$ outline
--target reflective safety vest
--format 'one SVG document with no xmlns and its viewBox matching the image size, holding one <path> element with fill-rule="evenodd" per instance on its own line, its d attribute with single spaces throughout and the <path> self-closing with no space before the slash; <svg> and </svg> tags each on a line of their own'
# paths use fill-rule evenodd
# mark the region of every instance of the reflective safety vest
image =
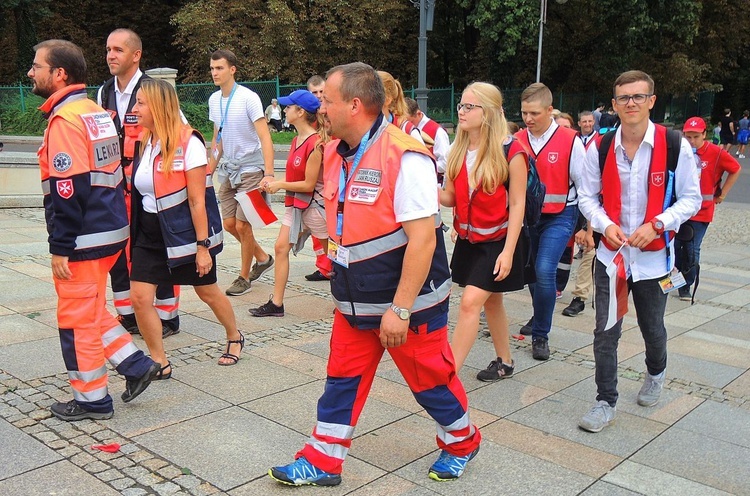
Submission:
<svg viewBox="0 0 750 496">
<path fill-rule="evenodd" d="M 350 324 L 361 329 L 379 328 L 382 315 L 389 309 L 400 281 L 408 238 L 401 224 L 395 220 L 394 201 L 395 187 L 403 154 L 409 150 L 430 156 L 423 144 L 382 119 L 371 130 L 370 145 L 364 153 L 355 174 L 346 185 L 344 202 L 339 206 L 339 181 L 342 167 L 348 170 L 351 164 L 340 155 L 338 148 L 340 140 L 335 140 L 326 145 L 324 152 L 324 187 L 323 192 L 329 235 L 332 240 L 349 250 L 349 268 L 334 263 L 331 287 L 335 305 Z M 442 230 L 439 225 L 439 217 L 435 214 L 435 229 L 436 245 L 428 274 L 411 309 L 410 325 L 415 326 L 438 320 L 447 322 L 448 300 L 452 283 L 450 275 Z M 337 235 L 337 213 L 343 208 L 342 236 Z"/>
<path fill-rule="evenodd" d="M 199 132 L 185 125 L 181 132 L 180 141 L 173 159 L 172 173 L 166 174 L 161 170 L 162 158 L 160 153 L 154 160 L 154 189 L 158 216 L 165 245 L 167 250 L 168 266 L 171 268 L 195 262 L 197 250 L 197 238 L 190 210 L 185 169 L 185 156 L 190 138 L 194 135 L 205 143 Z M 223 250 L 223 238 L 222 223 L 214 190 L 211 175 L 207 173 L 206 178 L 205 208 L 208 224 L 208 239 L 212 242 L 208 250 L 213 257 Z M 137 227 L 138 207 L 133 208 L 131 230 L 134 238 Z M 142 198 L 135 187 L 132 192 L 134 196 L 133 203 L 137 206 L 142 205 Z M 141 154 L 136 154 L 133 171 L 134 176 L 141 163 Z"/>
<path fill-rule="evenodd" d="M 701 209 L 690 219 L 702 222 L 711 222 L 714 216 L 715 206 L 714 198 L 721 181 L 721 176 L 723 172 L 718 166 L 723 154 L 726 154 L 725 159 L 734 160 L 734 158 L 718 146 L 706 141 L 703 147 L 696 152 L 700 161 L 701 172 L 700 177 L 700 186 L 702 198 Z"/>
<path fill-rule="evenodd" d="M 50 249 L 50 253 L 69 257 L 70 261 L 101 259 L 117 253 L 125 247 L 129 234 L 123 191 L 119 141 L 110 115 L 87 97 L 85 85 L 76 84 L 57 91 L 40 107 L 48 121 L 43 142 L 38 152 Z"/>
<path fill-rule="evenodd" d="M 536 166 L 540 179 L 546 187 L 546 192 L 542 210 L 542 214 L 555 214 L 563 211 L 567 203 L 568 194 L 571 187 L 570 178 L 570 160 L 573 146 L 578 134 L 572 129 L 559 126 L 544 146 L 540 149 L 538 154 L 534 152 L 529 140 L 527 129 L 522 129 L 515 135 L 524 146 L 536 160 Z"/>
<path fill-rule="evenodd" d="M 320 140 L 320 136 L 316 132 L 307 138 L 304 143 L 297 147 L 297 136 L 292 141 L 286 165 L 286 175 L 285 177 L 287 182 L 299 182 L 305 180 L 307 161 Z M 303 209 L 307 208 L 312 201 L 313 196 L 313 192 L 295 192 L 287 191 L 285 197 L 285 206 L 292 206 L 296 208 Z M 322 175 L 322 167 L 320 172 Z"/>
<path fill-rule="evenodd" d="M 648 196 L 645 217 L 640 224 L 649 221 L 664 211 L 664 203 L 668 178 L 667 171 L 667 146 L 666 127 L 655 125 L 654 147 L 652 153 L 651 162 L 648 174 Z M 621 184 L 615 153 L 615 147 L 613 143 L 609 148 L 601 175 L 602 189 L 601 194 L 602 206 L 609 218 L 619 226 L 621 217 L 621 197 L 622 193 Z M 666 247 L 665 237 L 662 235 L 657 237 L 641 250 L 645 251 L 658 251 Z M 617 250 L 620 246 L 612 246 L 607 242 L 607 238 L 602 236 L 601 240 L 609 250 Z M 670 239 L 674 236 L 674 232 L 669 230 L 668 234 Z"/>
<path fill-rule="evenodd" d="M 463 163 L 454 181 L 455 193 L 454 221 L 453 225 L 459 237 L 473 243 L 496 241 L 504 238 L 507 232 L 509 216 L 508 204 L 509 200 L 508 191 L 504 185 L 500 184 L 494 193 L 485 192 L 480 185 L 469 195 L 469 180 L 465 157 Z M 518 153 L 526 154 L 522 146 L 517 140 L 513 140 L 509 153 L 508 162 Z"/>
</svg>

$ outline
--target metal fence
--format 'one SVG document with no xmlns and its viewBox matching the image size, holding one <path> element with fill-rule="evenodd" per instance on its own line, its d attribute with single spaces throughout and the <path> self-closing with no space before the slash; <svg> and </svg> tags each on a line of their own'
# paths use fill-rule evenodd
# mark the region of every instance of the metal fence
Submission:
<svg viewBox="0 0 750 496">
<path fill-rule="evenodd" d="M 19 85 L 0 87 L 0 122 L 5 124 L 5 133 L 33 134 L 44 128 L 39 112 L 26 112 L 36 108 L 44 102 L 41 98 L 32 94 L 30 86 Z M 694 115 L 710 117 L 715 96 L 713 92 L 707 91 L 692 95 L 659 95 L 651 115 L 654 122 L 665 122 L 680 123 Z M 213 129 L 208 119 L 208 98 L 218 88 L 212 83 L 178 84 L 177 91 L 184 113 L 193 126 L 204 131 Z M 430 89 L 428 96 L 428 115 L 440 123 L 456 123 L 456 106 L 461 94 L 452 87 Z M 568 93 L 562 92 L 555 95 L 553 106 L 576 117 L 579 111 L 595 109 L 599 101 L 609 105 L 612 96 L 592 92 L 584 93 Z M 239 82 L 258 94 L 264 107 L 274 98 L 288 94 L 297 89 L 305 88 L 304 84 L 280 84 L 277 78 L 273 80 L 245 82 Z M 503 90 L 505 114 L 509 120 L 521 122 L 520 107 L 521 89 Z M 98 86 L 88 87 L 89 95 L 95 99 Z M 405 90 L 405 95 L 414 97 L 416 92 L 414 87 Z"/>
</svg>

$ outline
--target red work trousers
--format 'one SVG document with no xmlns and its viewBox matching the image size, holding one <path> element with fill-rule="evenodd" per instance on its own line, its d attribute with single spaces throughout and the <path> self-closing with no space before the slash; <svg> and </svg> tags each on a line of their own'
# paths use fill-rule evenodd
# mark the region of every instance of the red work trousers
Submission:
<svg viewBox="0 0 750 496">
<path fill-rule="evenodd" d="M 368 395 L 380 360 L 385 349 L 381 344 L 378 329 L 362 330 L 352 327 L 340 313 L 336 310 L 331 338 L 325 390 L 318 403 L 317 422 L 310 439 L 295 457 L 304 456 L 313 465 L 329 473 L 340 473 L 351 443 L 355 427 Z M 458 456 L 467 455 L 477 448 L 481 440 L 481 433 L 470 421 L 465 390 L 456 373 L 453 355 L 447 337 L 447 326 L 432 330 L 425 324 L 409 329 L 406 344 L 387 349 L 418 402 L 436 422 L 438 447 Z"/>
</svg>

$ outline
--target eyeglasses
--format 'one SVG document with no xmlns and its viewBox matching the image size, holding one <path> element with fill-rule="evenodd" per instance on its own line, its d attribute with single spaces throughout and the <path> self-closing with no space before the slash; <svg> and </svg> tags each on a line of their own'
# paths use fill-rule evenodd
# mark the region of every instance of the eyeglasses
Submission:
<svg viewBox="0 0 750 496">
<path fill-rule="evenodd" d="M 31 71 L 35 72 L 37 70 L 45 68 L 49 68 L 50 70 L 55 69 L 58 67 L 50 66 L 44 66 L 34 63 L 32 63 L 31 67 Z"/>
<path fill-rule="evenodd" d="M 653 94 L 635 94 L 631 95 L 623 95 L 615 96 L 614 99 L 618 105 L 627 105 L 631 99 L 632 99 L 635 104 L 640 105 L 645 103 Z"/>
<path fill-rule="evenodd" d="M 456 108 L 459 113 L 462 109 L 463 110 L 468 113 L 469 112 L 476 108 L 483 108 L 482 106 L 468 103 L 459 103 Z"/>
</svg>

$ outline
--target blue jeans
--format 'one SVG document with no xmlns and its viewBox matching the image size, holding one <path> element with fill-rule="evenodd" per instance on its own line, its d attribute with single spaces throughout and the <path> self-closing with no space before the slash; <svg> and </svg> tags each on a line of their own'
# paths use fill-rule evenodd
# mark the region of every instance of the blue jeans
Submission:
<svg viewBox="0 0 750 496">
<path fill-rule="evenodd" d="M 604 329 L 607 323 L 609 299 L 609 279 L 604 264 L 597 259 L 595 263 L 595 307 L 596 311 L 594 337 L 595 379 L 597 386 L 597 401 L 603 400 L 614 406 L 618 400 L 617 383 L 617 349 L 622 327 L 622 319 L 609 329 Z M 645 342 L 645 363 L 649 374 L 658 375 L 666 369 L 667 359 L 667 334 L 664 324 L 664 318 L 667 300 L 667 295 L 663 293 L 658 283 L 659 278 L 633 282 L 631 277 L 628 281 L 628 291 L 632 293 L 638 324 Z"/>
<path fill-rule="evenodd" d="M 693 247 L 693 251 L 696 265 L 700 262 L 700 251 L 702 242 L 707 230 L 709 223 L 699 221 L 689 220 L 685 223 L 692 225 L 694 230 Z M 696 273 L 695 267 L 694 267 L 688 272 L 683 272 L 683 275 L 686 281 L 686 288 L 689 289 L 695 281 Z M 682 242 L 675 238 L 674 245 L 676 254 L 679 255 Z"/>
<path fill-rule="evenodd" d="M 567 244 L 572 235 L 578 216 L 578 205 L 566 206 L 563 211 L 558 214 L 543 215 L 537 225 L 530 229 L 531 248 L 535 261 L 536 283 L 528 285 L 532 298 L 534 314 L 532 328 L 532 337 L 547 339 L 551 327 L 556 298 L 556 276 L 558 263 Z"/>
</svg>

